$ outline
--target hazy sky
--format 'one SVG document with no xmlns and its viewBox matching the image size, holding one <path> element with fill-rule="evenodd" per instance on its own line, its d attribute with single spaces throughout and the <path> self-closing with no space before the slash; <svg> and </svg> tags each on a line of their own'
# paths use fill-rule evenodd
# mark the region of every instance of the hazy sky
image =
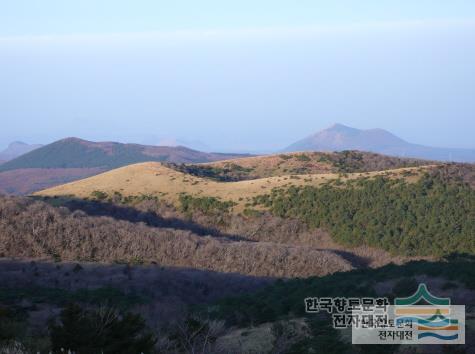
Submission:
<svg viewBox="0 0 475 354">
<path fill-rule="evenodd" d="M 475 148 L 475 0 L 320 1 L 316 0 L 270 1 L 153 1 L 83 0 L 79 1 L 15 0 L 0 3 L 0 149 L 13 139 L 36 143 L 47 143 L 66 136 L 77 136 L 88 139 L 156 143 L 165 138 L 204 142 L 213 150 L 268 151 L 282 148 L 294 141 L 337 122 L 360 128 L 385 128 L 411 142 L 438 146 Z"/>
</svg>

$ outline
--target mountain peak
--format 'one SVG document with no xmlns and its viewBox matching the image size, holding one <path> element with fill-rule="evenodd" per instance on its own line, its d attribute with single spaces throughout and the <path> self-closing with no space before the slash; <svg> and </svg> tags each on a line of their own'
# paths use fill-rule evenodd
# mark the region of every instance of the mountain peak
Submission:
<svg viewBox="0 0 475 354">
<path fill-rule="evenodd" d="M 357 134 L 361 132 L 361 130 L 338 123 L 334 124 L 328 128 L 316 133 L 317 135 L 323 133 L 330 133 L 349 134 L 353 134 L 351 135 Z"/>
<path fill-rule="evenodd" d="M 62 139 L 61 139 L 56 142 L 86 142 L 86 140 L 76 137 L 67 137 Z"/>
<path fill-rule="evenodd" d="M 32 144 L 32 145 L 19 141 L 14 141 L 8 145 L 7 149 L 0 151 L 0 160 L 4 161 L 8 161 L 34 150 L 42 146 L 43 145 L 37 144 Z"/>
<path fill-rule="evenodd" d="M 385 130 L 381 129 L 377 129 L 361 130 L 338 123 L 330 127 L 320 131 L 290 146 L 287 150 L 292 151 L 298 150 L 331 151 L 356 150 L 374 152 L 381 152 L 388 147 L 392 148 L 397 147 L 407 147 L 408 143 Z"/>
<path fill-rule="evenodd" d="M 433 160 L 470 162 L 475 161 L 475 150 L 465 149 L 451 149 L 433 148 L 410 143 L 400 138 L 388 131 L 380 128 L 362 130 L 346 126 L 340 123 L 336 123 L 328 128 L 320 131 L 287 147 L 284 151 L 290 152 L 295 151 L 330 151 L 355 150 L 371 152 L 394 156 L 422 158 Z"/>
<path fill-rule="evenodd" d="M 340 123 L 336 123 L 332 125 L 328 128 L 324 130 L 349 130 L 347 129 L 355 130 L 355 128 L 350 127 Z"/>
</svg>

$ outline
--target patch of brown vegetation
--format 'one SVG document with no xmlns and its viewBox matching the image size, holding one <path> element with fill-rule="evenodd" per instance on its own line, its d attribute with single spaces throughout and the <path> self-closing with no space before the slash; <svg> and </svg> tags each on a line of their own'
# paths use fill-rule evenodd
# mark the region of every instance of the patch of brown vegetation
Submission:
<svg viewBox="0 0 475 354">
<path fill-rule="evenodd" d="M 461 163 L 451 163 L 437 166 L 430 170 L 429 173 L 434 176 L 441 178 L 445 182 L 452 182 L 454 181 L 468 184 L 475 189 L 475 164 Z"/>
<path fill-rule="evenodd" d="M 45 258 L 72 261 L 80 261 L 150 263 L 155 262 L 164 266 L 190 267 L 197 269 L 259 276 L 282 277 L 299 277 L 330 274 L 337 271 L 344 271 L 352 269 L 351 263 L 336 253 L 305 246 L 297 246 L 267 242 L 236 241 L 200 236 L 188 231 L 148 226 L 142 223 L 133 223 L 106 217 L 93 217 L 79 211 L 71 212 L 65 208 L 55 208 L 43 202 L 35 201 L 26 198 L 0 197 L 0 256 L 27 258 Z"/>
<path fill-rule="evenodd" d="M 198 165 L 207 166 L 224 169 L 236 166 L 251 170 L 247 173 L 247 179 L 296 174 L 311 174 L 368 172 L 388 170 L 410 167 L 426 166 L 437 164 L 431 161 L 409 158 L 403 158 L 383 155 L 374 153 L 357 151 L 343 151 L 341 152 L 297 152 L 274 155 L 250 157 L 231 160 L 200 164 Z"/>
<path fill-rule="evenodd" d="M 253 179 L 294 174 L 322 174 L 336 172 L 330 163 L 320 161 L 321 154 L 310 152 L 304 152 L 302 153 L 291 153 L 274 155 L 250 157 L 202 164 L 200 165 L 210 166 L 220 168 L 229 168 L 236 165 L 246 169 L 252 169 L 249 173 L 249 179 Z"/>
</svg>

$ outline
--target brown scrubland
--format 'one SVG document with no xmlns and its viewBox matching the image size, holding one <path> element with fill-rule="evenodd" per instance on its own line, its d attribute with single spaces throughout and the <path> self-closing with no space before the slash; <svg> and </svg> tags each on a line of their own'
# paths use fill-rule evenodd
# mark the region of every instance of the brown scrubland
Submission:
<svg viewBox="0 0 475 354">
<path fill-rule="evenodd" d="M 176 266 L 224 272 L 234 272 L 248 275 L 282 277 L 321 275 L 352 269 L 351 263 L 335 252 L 304 246 L 282 244 L 274 242 L 253 242 L 246 240 L 236 240 L 206 236 L 200 236 L 190 231 L 148 226 L 141 222 L 134 223 L 103 216 L 90 216 L 80 211 L 71 212 L 65 208 L 55 208 L 41 201 L 34 201 L 25 198 L 0 197 L 0 255 L 9 257 L 30 258 L 45 258 L 55 260 L 80 261 L 150 263 L 155 262 L 164 266 Z"/>
</svg>

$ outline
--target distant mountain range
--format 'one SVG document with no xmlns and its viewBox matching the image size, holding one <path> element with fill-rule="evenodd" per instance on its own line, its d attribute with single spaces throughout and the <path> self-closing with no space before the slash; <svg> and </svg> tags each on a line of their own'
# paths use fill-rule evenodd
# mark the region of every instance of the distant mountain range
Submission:
<svg viewBox="0 0 475 354">
<path fill-rule="evenodd" d="M 24 154 L 39 148 L 43 146 L 44 145 L 38 144 L 25 144 L 27 143 L 16 141 L 18 142 L 13 142 L 4 150 L 0 152 L 0 163 L 8 161 L 20 156 Z"/>
<path fill-rule="evenodd" d="M 98 168 L 111 169 L 134 163 L 150 161 L 182 163 L 210 162 L 241 157 L 250 155 L 234 154 L 206 153 L 179 146 L 174 147 L 164 146 L 154 146 L 134 144 L 126 144 L 114 142 L 93 142 L 75 138 L 66 138 L 47 145 L 0 165 L 0 171 L 4 171 L 25 168 Z"/>
<path fill-rule="evenodd" d="M 12 194 L 27 194 L 42 189 L 84 178 L 119 167 L 140 162 L 153 161 L 160 162 L 189 163 L 210 162 L 248 156 L 251 155 L 235 154 L 206 153 L 179 146 L 174 147 L 141 145 L 137 144 L 125 144 L 113 142 L 93 142 L 75 138 L 66 138 L 36 149 L 0 165 L 0 192 Z"/>
<path fill-rule="evenodd" d="M 136 163 L 143 162 L 198 163 L 219 161 L 251 156 L 250 154 L 211 153 L 195 150 L 182 146 L 162 146 L 118 143 L 114 142 L 95 142 L 74 138 L 66 138 L 44 146 L 27 144 L 19 142 L 12 143 L 7 149 L 0 153 L 0 193 L 25 194 L 95 175 L 116 168 Z M 391 133 L 382 129 L 360 130 L 340 124 L 336 124 L 328 128 L 286 147 L 285 152 L 308 151 L 320 151 L 325 152 L 349 150 L 357 150 L 399 157 L 411 157 L 430 160 L 465 162 L 475 162 L 475 149 L 453 149 L 428 147 L 407 142 Z"/>
<path fill-rule="evenodd" d="M 475 162 L 475 149 L 441 148 L 431 147 L 410 143 L 383 129 L 376 129 L 362 130 L 350 127 L 340 124 L 336 124 L 330 127 L 298 141 L 283 150 L 287 152 L 302 151 L 330 151 L 357 150 L 378 153 L 391 156 L 410 157 L 443 161 L 470 162 Z"/>
</svg>

